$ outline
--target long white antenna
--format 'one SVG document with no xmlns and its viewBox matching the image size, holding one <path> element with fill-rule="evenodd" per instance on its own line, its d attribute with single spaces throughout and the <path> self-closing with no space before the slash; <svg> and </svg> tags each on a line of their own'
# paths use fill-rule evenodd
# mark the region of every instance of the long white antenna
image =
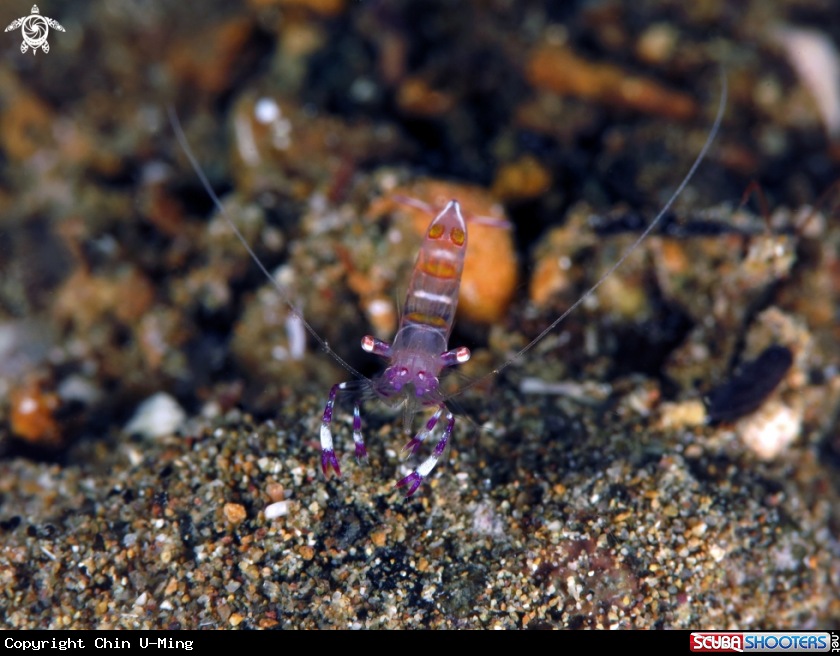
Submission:
<svg viewBox="0 0 840 656">
<path fill-rule="evenodd" d="M 656 217 L 637 239 L 599 280 L 559 317 L 546 328 L 534 339 L 501 366 L 453 393 L 447 399 L 460 395 L 467 390 L 480 384 L 499 373 L 528 351 L 540 341 L 601 286 L 606 279 L 612 274 L 649 235 L 682 192 L 694 174 L 705 157 L 721 125 L 727 100 L 728 88 L 725 69 L 721 68 L 722 90 L 717 115 L 706 141 L 703 147 L 686 176 Z"/>
<path fill-rule="evenodd" d="M 170 105 L 166 108 L 177 139 L 206 191 L 220 213 L 232 229 L 248 253 L 264 274 L 271 282 L 282 299 L 294 315 L 327 353 L 331 355 L 337 362 L 353 375 L 360 379 L 369 380 L 361 374 L 334 352 L 325 340 L 321 338 L 289 299 L 281 285 L 277 281 L 267 270 L 248 243 L 226 211 L 210 184 L 193 153 L 188 143 L 174 108 Z"/>
</svg>

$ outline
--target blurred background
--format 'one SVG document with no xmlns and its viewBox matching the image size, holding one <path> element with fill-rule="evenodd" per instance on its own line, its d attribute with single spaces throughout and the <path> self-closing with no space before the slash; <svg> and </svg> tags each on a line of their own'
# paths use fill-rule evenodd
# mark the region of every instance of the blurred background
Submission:
<svg viewBox="0 0 840 656">
<path fill-rule="evenodd" d="M 453 345 L 468 344 L 476 353 L 472 377 L 501 363 L 579 296 L 653 217 L 684 176 L 708 135 L 721 94 L 720 67 L 725 67 L 730 92 L 723 124 L 708 157 L 664 223 L 683 237 L 739 237 L 724 249 L 744 249 L 743 236 L 771 232 L 797 234 L 796 216 L 826 193 L 810 248 L 814 286 L 783 296 L 772 278 L 747 315 L 776 301 L 804 314 L 824 344 L 817 375 L 831 377 L 840 271 L 813 243 L 833 244 L 832 188 L 840 158 L 840 17 L 830 0 L 579 1 L 279 0 L 185 3 L 139 0 L 54 2 L 38 8 L 65 28 L 48 32 L 49 51 L 21 52 L 21 29 L 2 34 L 0 65 L 0 443 L 4 454 L 63 460 L 77 440 L 112 438 L 131 421 L 130 432 L 170 431 L 192 416 L 213 417 L 238 405 L 266 418 L 303 393 L 323 393 L 346 373 L 317 351 L 216 212 L 176 142 L 165 108 L 175 107 L 196 156 L 252 246 L 314 327 L 344 357 L 370 375 L 379 367 L 357 348 L 362 334 L 392 337 L 403 292 L 428 215 L 399 201 L 410 196 L 434 207 L 451 197 L 461 198 L 471 216 L 510 221 L 510 228 L 471 226 L 471 258 Z M 554 380 L 643 374 L 659 380 L 666 396 L 697 396 L 726 377 L 740 357 L 736 340 L 721 350 L 716 368 L 679 375 L 673 354 L 703 318 L 693 298 L 716 286 L 724 256 L 707 265 L 683 252 L 679 264 L 656 269 L 654 248 L 593 303 L 569 320 L 562 363 L 551 369 L 534 353 L 530 373 Z M 16 0 L 0 6 L 0 25 L 31 14 L 30 5 Z M 699 282 L 672 294 L 661 277 L 690 277 L 695 265 Z M 592 322 L 610 333 L 591 346 L 585 326 Z M 751 194 L 739 218 L 733 214 L 753 180 L 762 194 Z M 152 396 L 152 423 L 134 413 Z M 743 342 L 744 313 L 730 327 Z"/>
</svg>

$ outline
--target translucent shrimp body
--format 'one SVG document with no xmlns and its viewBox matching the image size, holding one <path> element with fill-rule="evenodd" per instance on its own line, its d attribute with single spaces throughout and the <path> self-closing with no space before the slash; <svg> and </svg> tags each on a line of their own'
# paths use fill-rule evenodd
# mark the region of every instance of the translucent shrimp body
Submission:
<svg viewBox="0 0 840 656">
<path fill-rule="evenodd" d="M 412 473 L 397 483 L 397 487 L 410 485 L 407 495 L 411 495 L 434 468 L 445 449 L 454 427 L 454 418 L 438 392 L 439 377 L 443 368 L 467 361 L 471 355 L 466 347 L 447 351 L 447 344 L 455 316 L 467 243 L 467 228 L 458 203 L 453 199 L 430 224 L 413 270 L 401 323 L 392 345 L 368 335 L 362 339 L 362 349 L 389 359 L 390 363 L 382 376 L 372 382 L 374 393 L 391 405 L 405 397 L 409 425 L 416 404 L 439 407 L 421 431 L 404 447 L 413 453 L 432 432 L 440 418 L 445 414 L 446 426 L 431 455 Z M 322 466 L 325 476 L 331 466 L 340 475 L 339 467 L 334 451 L 331 428 L 333 406 L 338 392 L 348 388 L 349 383 L 340 383 L 332 388 L 323 416 L 321 430 Z M 354 440 L 357 458 L 367 458 L 361 431 L 358 400 L 354 412 Z"/>
</svg>

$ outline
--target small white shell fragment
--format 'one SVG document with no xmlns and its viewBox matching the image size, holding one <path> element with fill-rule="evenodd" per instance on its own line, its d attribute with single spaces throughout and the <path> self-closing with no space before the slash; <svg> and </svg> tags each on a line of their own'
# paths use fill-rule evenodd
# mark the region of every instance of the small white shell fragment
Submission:
<svg viewBox="0 0 840 656">
<path fill-rule="evenodd" d="M 186 413 L 172 396 L 164 392 L 160 392 L 145 400 L 138 408 L 134 415 L 124 428 L 125 432 L 132 434 L 139 434 L 147 439 L 159 438 L 173 434 L 186 421 Z"/>
<path fill-rule="evenodd" d="M 541 394 L 566 396 L 582 403 L 590 403 L 602 401 L 608 397 L 612 390 L 611 385 L 588 382 L 580 383 L 567 381 L 557 382 L 549 382 L 533 377 L 525 377 L 520 384 L 520 391 L 524 394 Z"/>
<path fill-rule="evenodd" d="M 299 316 L 292 314 L 288 314 L 285 324 L 287 336 L 289 353 L 292 360 L 300 360 L 304 357 L 306 344 L 306 335 L 303 323 Z"/>
<path fill-rule="evenodd" d="M 716 562 L 720 562 L 726 555 L 726 551 L 722 548 L 716 544 L 712 544 L 708 549 L 709 553 Z"/>
<path fill-rule="evenodd" d="M 761 459 L 767 461 L 774 459 L 784 451 L 798 436 L 801 430 L 803 418 L 802 408 L 793 408 L 776 399 L 770 399 L 756 412 L 740 420 L 737 425 L 737 429 L 744 444 Z"/>
<path fill-rule="evenodd" d="M 271 504 L 265 508 L 264 513 L 265 518 L 270 521 L 288 514 L 288 510 L 289 504 L 287 500 L 282 501 Z"/>
</svg>

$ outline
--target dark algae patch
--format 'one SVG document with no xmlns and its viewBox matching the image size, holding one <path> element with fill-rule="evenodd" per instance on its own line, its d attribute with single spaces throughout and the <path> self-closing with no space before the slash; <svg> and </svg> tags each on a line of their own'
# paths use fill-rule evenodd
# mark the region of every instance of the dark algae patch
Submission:
<svg viewBox="0 0 840 656">
<path fill-rule="evenodd" d="M 788 348 L 781 346 L 770 346 L 755 360 L 744 364 L 730 380 L 710 391 L 705 400 L 710 421 L 730 421 L 755 411 L 783 379 L 793 364 L 793 355 Z"/>
</svg>

